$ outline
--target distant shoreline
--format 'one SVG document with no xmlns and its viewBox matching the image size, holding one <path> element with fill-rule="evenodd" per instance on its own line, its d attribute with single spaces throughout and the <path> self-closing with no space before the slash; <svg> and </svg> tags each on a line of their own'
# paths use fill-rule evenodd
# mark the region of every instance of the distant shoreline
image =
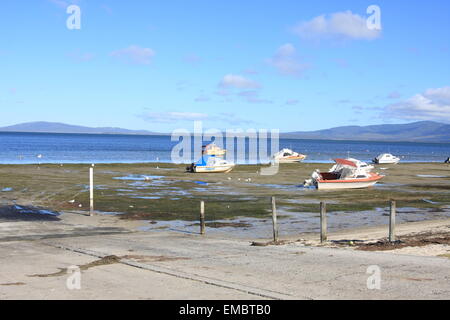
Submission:
<svg viewBox="0 0 450 320">
<path fill-rule="evenodd" d="M 424 141 L 402 140 L 372 140 L 368 139 L 364 140 L 344 139 L 310 138 L 306 138 L 285 136 L 291 133 L 280 133 L 280 139 L 287 140 L 297 140 L 309 142 L 314 141 L 325 141 L 343 143 L 349 143 L 353 142 L 360 143 L 381 143 L 404 144 L 404 143 L 411 144 L 415 144 L 450 145 L 450 141 L 448 142 L 441 141 L 430 142 Z M 171 137 L 172 134 L 168 133 L 140 134 L 142 133 L 93 133 L 49 132 L 42 132 L 20 131 L 0 131 L 0 135 L 5 134 L 24 134 L 41 135 L 65 135 L 88 136 L 109 136 L 113 137 L 115 136 L 138 137 Z M 192 132 L 190 136 L 193 136 Z"/>
<path fill-rule="evenodd" d="M 42 166 L 49 165 L 89 165 L 93 164 L 98 165 L 144 165 L 148 164 L 159 165 L 163 165 L 184 166 L 189 164 L 192 162 L 177 164 L 170 162 L 152 161 L 144 162 L 140 161 L 132 162 L 128 161 L 120 162 L 95 162 L 91 161 L 81 162 L 58 162 L 40 162 L 20 163 L 4 163 L 0 162 L 0 166 L 5 166 L 12 165 L 16 166 L 21 165 L 25 166 L 28 165 L 38 165 Z M 395 164 L 378 164 L 378 166 L 396 166 L 404 164 L 444 164 L 445 158 L 442 162 L 436 161 L 408 161 L 406 160 L 394 165 Z M 280 166 L 300 166 L 303 164 L 333 164 L 332 160 L 327 161 L 325 160 L 310 160 L 298 164 L 294 163 L 286 164 L 280 164 Z M 243 164 L 237 163 L 236 166 L 268 166 L 270 163 L 257 163 Z M 374 163 L 370 161 L 365 162 L 372 164 Z"/>
</svg>

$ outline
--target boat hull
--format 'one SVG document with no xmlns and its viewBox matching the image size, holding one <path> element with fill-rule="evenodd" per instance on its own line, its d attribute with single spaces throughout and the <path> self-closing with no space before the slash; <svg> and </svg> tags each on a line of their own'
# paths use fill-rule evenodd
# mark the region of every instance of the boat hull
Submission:
<svg viewBox="0 0 450 320">
<path fill-rule="evenodd" d="M 198 166 L 194 168 L 194 172 L 197 173 L 227 173 L 231 171 L 234 167 L 234 165 L 228 165 L 226 166 Z"/>
<path fill-rule="evenodd" d="M 322 190 L 350 189 L 358 189 L 371 187 L 384 177 L 379 175 L 373 174 L 370 178 L 360 179 L 336 180 L 317 180 L 316 185 L 317 189 Z"/>
<path fill-rule="evenodd" d="M 281 163 L 293 163 L 300 162 L 304 161 L 306 157 L 287 157 L 285 158 L 281 158 L 275 159 L 276 162 Z"/>
<path fill-rule="evenodd" d="M 298 163 L 303 161 L 305 159 L 285 159 L 281 160 L 277 160 L 278 163 Z"/>
<path fill-rule="evenodd" d="M 374 162 L 377 164 L 398 164 L 400 160 L 401 159 L 393 161 L 385 160 L 375 160 Z"/>
</svg>

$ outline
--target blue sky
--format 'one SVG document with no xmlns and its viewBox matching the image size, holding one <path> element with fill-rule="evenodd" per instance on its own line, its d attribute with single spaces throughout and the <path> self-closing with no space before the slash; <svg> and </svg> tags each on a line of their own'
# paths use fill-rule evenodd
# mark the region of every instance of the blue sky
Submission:
<svg viewBox="0 0 450 320">
<path fill-rule="evenodd" d="M 177 128 L 192 129 L 192 120 L 202 120 L 206 128 L 264 128 L 285 131 L 313 130 L 345 125 L 362 125 L 386 123 L 400 123 L 422 120 L 450 121 L 450 1 L 322 1 L 201 0 L 91 1 L 42 0 L 26 1 L 3 0 L 0 5 L 0 126 L 32 121 L 51 121 L 90 126 L 111 126 L 167 132 Z M 66 8 L 74 3 L 81 9 L 81 30 L 68 30 Z M 366 23 L 368 6 L 376 4 L 381 9 L 381 30 L 368 30 Z"/>
</svg>

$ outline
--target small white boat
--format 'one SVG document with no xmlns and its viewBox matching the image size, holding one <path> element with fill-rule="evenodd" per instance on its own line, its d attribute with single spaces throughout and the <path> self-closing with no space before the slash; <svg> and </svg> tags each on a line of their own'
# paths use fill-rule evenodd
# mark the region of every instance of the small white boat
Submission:
<svg viewBox="0 0 450 320">
<path fill-rule="evenodd" d="M 290 149 L 285 148 L 280 151 L 274 154 L 273 157 L 275 162 L 284 163 L 289 163 L 300 162 L 304 160 L 307 156 L 296 152 Z"/>
<path fill-rule="evenodd" d="M 319 190 L 342 189 L 354 189 L 371 187 L 384 177 L 384 176 L 371 172 L 373 167 L 364 162 L 354 159 L 335 159 L 336 164 L 331 168 L 329 172 L 322 173 L 318 170 L 315 170 L 312 175 L 311 179 L 305 180 L 304 186 L 314 186 Z"/>
<path fill-rule="evenodd" d="M 373 160 L 374 163 L 381 164 L 397 164 L 400 160 L 400 158 L 388 153 L 384 153 L 379 155 Z"/>
<path fill-rule="evenodd" d="M 202 154 L 204 155 L 219 156 L 223 156 L 226 152 L 226 150 L 219 147 L 216 144 L 212 143 L 204 146 L 202 146 Z"/>
<path fill-rule="evenodd" d="M 205 155 L 196 163 L 190 164 L 192 165 L 186 169 L 190 172 L 199 173 L 228 173 L 234 168 L 235 164 L 227 161 L 221 158 L 214 156 Z"/>
</svg>

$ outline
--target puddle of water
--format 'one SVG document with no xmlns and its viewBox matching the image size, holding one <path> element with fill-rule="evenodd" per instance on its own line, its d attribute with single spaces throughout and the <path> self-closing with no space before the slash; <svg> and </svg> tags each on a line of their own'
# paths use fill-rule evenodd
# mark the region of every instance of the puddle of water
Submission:
<svg viewBox="0 0 450 320">
<path fill-rule="evenodd" d="M 8 192 L 13 191 L 13 188 L 7 187 L 4 188 L 0 191 L 4 192 Z"/>
<path fill-rule="evenodd" d="M 380 182 L 376 184 L 375 183 L 374 187 L 395 187 L 404 186 L 404 184 L 394 183 L 380 183 Z"/>
<path fill-rule="evenodd" d="M 289 185 L 271 184 L 259 184 L 258 186 L 264 187 L 267 188 L 275 189 L 292 190 L 298 190 L 309 189 L 311 188 L 306 188 L 302 185 Z M 314 187 L 310 189 L 315 189 Z"/>
<path fill-rule="evenodd" d="M 161 199 L 161 197 L 157 196 L 134 196 L 130 198 L 135 199 L 141 199 L 154 200 Z"/>
<path fill-rule="evenodd" d="M 113 177 L 113 179 L 119 180 L 123 180 L 140 181 L 147 181 L 151 180 L 164 178 L 164 176 L 150 175 L 127 175 L 129 176 L 117 177 Z"/>
<path fill-rule="evenodd" d="M 138 190 L 131 190 L 127 192 L 134 192 L 132 193 L 119 193 L 116 195 L 121 196 L 122 196 L 130 198 L 141 199 L 160 199 L 164 197 L 171 196 L 184 196 L 188 197 L 192 194 L 189 192 L 176 187 L 172 187 L 163 190 L 155 189 L 158 191 L 150 191 L 141 193 L 135 192 Z M 149 189 L 147 188 L 135 188 L 138 189 Z"/>
<path fill-rule="evenodd" d="M 207 234 L 220 234 L 235 238 L 246 239 L 266 239 L 271 238 L 273 232 L 271 217 L 263 218 L 238 217 L 234 219 L 225 219 L 215 221 L 218 223 L 246 225 L 243 227 L 227 226 L 219 228 L 207 227 Z M 389 216 L 388 218 L 389 207 L 359 212 L 329 212 L 327 217 L 328 221 L 328 230 L 335 231 L 351 228 L 363 227 L 381 225 L 388 225 Z M 280 236 L 289 236 L 296 235 L 300 233 L 319 233 L 320 229 L 320 218 L 318 212 L 303 212 L 299 213 L 286 211 L 279 207 L 280 219 L 278 220 Z M 430 209 L 421 209 L 406 207 L 397 209 L 397 223 L 420 221 L 431 219 L 436 219 L 444 217 L 450 217 L 450 205 L 447 210 L 443 212 L 435 212 Z M 158 221 L 151 224 L 149 220 L 146 225 L 140 227 L 139 230 L 153 232 L 168 230 L 180 232 L 193 233 L 199 233 L 199 225 L 193 225 L 199 222 L 195 221 L 186 221 L 176 220 L 174 221 Z M 214 223 L 214 221 L 208 221 L 208 223 Z"/>
<path fill-rule="evenodd" d="M 95 211 L 102 215 L 121 215 L 124 213 L 116 212 L 111 212 L 99 211 Z"/>
<path fill-rule="evenodd" d="M 319 200 L 309 199 L 287 199 L 282 201 L 295 204 L 319 204 L 320 201 Z M 330 204 L 337 204 L 340 202 L 332 200 L 327 200 L 327 203 Z"/>
<path fill-rule="evenodd" d="M 447 176 L 430 175 L 417 175 L 417 177 L 426 178 L 447 178 Z"/>
<path fill-rule="evenodd" d="M 60 214 L 60 213 L 44 209 L 30 208 L 24 208 L 18 205 L 15 205 L 13 206 L 15 210 L 22 214 L 38 214 L 55 216 L 59 216 Z"/>
<path fill-rule="evenodd" d="M 431 204 L 438 204 L 440 203 L 427 199 L 422 199 L 423 201 Z"/>
</svg>

